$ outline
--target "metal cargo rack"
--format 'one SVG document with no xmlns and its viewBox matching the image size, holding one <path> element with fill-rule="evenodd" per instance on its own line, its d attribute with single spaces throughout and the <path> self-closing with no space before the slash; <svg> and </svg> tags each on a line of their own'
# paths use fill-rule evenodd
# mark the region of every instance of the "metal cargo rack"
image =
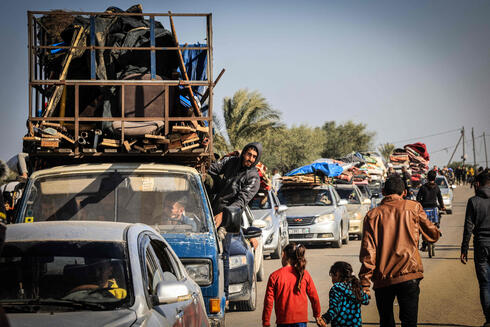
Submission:
<svg viewBox="0 0 490 327">
<path fill-rule="evenodd" d="M 42 160 L 36 165 L 41 166 L 56 162 L 76 162 L 119 161 L 168 162 L 197 166 L 203 171 L 212 159 L 213 149 L 212 125 L 213 101 L 213 87 L 217 84 L 213 80 L 212 13 L 170 13 L 102 12 L 28 11 L 28 44 L 29 84 L 28 133 L 24 139 L 25 148 L 33 161 Z M 95 18 L 100 17 L 120 16 L 142 16 L 150 21 L 150 46 L 142 47 L 102 46 L 96 45 Z M 150 62 L 148 66 L 151 76 L 149 80 L 135 79 L 118 80 L 98 79 L 96 71 L 97 67 L 96 55 L 108 50 L 113 51 L 125 50 L 149 52 Z M 156 73 L 157 65 L 157 54 L 162 51 L 173 51 L 180 56 L 180 61 L 183 65 L 182 50 L 206 50 L 206 80 L 189 80 L 184 69 L 180 66 L 181 77 L 172 76 L 172 79 L 159 79 Z M 75 42 L 70 45 L 51 45 L 46 42 L 47 29 L 39 21 L 44 15 L 77 16 L 87 18 L 90 22 L 86 35 L 85 44 L 81 45 Z M 125 93 L 129 87 L 161 86 L 164 90 L 164 115 L 156 117 L 125 117 Z M 80 89 L 86 87 L 111 87 L 118 89 L 121 116 L 115 117 L 93 117 L 80 115 Z M 89 55 L 90 79 L 67 79 L 66 66 L 57 80 L 47 75 L 43 60 L 44 54 L 53 50 L 66 51 L 64 65 L 70 60 L 70 56 L 77 50 Z M 152 122 L 163 121 L 161 132 L 150 138 L 159 139 L 160 143 L 155 143 L 157 151 L 129 151 L 125 144 L 134 138 L 127 135 L 127 124 L 133 122 Z M 191 17 L 204 19 L 206 24 L 206 44 L 196 47 L 178 44 L 172 17 Z M 81 136 L 90 126 L 119 121 L 121 125 L 120 133 L 111 140 L 107 149 L 96 145 L 92 151 L 84 151 Z M 169 109 L 171 105 L 170 93 L 180 87 L 189 90 L 189 99 L 192 105 L 188 116 L 171 116 Z M 157 47 L 155 40 L 155 22 L 157 17 L 166 17 L 170 19 L 175 46 Z M 176 133 L 171 129 L 177 125 L 184 129 L 188 128 L 199 135 L 199 141 L 193 143 L 191 148 L 171 148 L 169 144 Z M 54 110 L 52 102 L 59 101 L 63 92 L 67 93 L 70 88 L 74 95 L 73 102 L 74 110 L 72 116 L 50 115 Z M 191 86 L 205 86 L 208 109 L 206 116 L 202 116 L 191 91 Z M 67 146 L 49 146 L 49 135 L 41 128 L 58 126 L 50 129 L 55 145 L 61 142 Z M 38 146 L 44 135 L 46 147 Z M 49 88 L 53 91 L 51 95 L 46 94 Z"/>
</svg>

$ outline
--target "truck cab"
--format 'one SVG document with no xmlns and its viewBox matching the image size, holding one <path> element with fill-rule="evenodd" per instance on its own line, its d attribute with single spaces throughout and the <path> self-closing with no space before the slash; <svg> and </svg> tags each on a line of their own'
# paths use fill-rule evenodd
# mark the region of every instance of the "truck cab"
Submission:
<svg viewBox="0 0 490 327">
<path fill-rule="evenodd" d="M 177 165 L 153 163 L 127 163 L 94 163 L 60 166 L 36 171 L 30 176 L 21 201 L 16 219 L 16 223 L 35 223 L 41 221 L 62 221 L 67 220 L 110 221 L 134 223 L 144 223 L 153 227 L 162 234 L 185 266 L 188 273 L 201 288 L 211 326 L 224 326 L 225 301 L 223 275 L 222 253 L 207 195 L 200 175 L 194 168 Z M 172 203 L 176 201 L 183 204 L 185 218 L 177 221 L 171 217 Z"/>
</svg>

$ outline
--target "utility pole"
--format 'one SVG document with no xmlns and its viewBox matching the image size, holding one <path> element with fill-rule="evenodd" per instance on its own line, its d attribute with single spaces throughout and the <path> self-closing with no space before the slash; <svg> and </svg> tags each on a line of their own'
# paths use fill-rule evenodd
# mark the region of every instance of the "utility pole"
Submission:
<svg viewBox="0 0 490 327">
<path fill-rule="evenodd" d="M 488 165 L 488 159 L 487 152 L 486 141 L 485 132 L 483 132 L 483 136 L 484 146 L 485 152 L 486 168 L 490 167 Z"/>
<path fill-rule="evenodd" d="M 477 166 L 476 161 L 475 146 L 474 131 L 473 127 L 472 126 L 472 132 L 471 130 L 472 136 L 472 141 L 473 151 L 474 163 L 474 167 L 476 167 Z"/>
<path fill-rule="evenodd" d="M 457 150 L 460 143 L 463 138 L 464 132 L 462 128 L 461 133 L 461 135 L 457 143 L 449 160 L 447 166 L 449 167 L 450 164 L 453 158 L 455 153 Z"/>
<path fill-rule="evenodd" d="M 463 140 L 462 138 L 463 142 L 462 144 L 463 146 L 463 155 L 462 155 L 463 169 L 465 166 L 465 161 L 466 157 L 465 148 L 465 140 L 464 125 L 462 128 L 462 134 Z"/>
</svg>

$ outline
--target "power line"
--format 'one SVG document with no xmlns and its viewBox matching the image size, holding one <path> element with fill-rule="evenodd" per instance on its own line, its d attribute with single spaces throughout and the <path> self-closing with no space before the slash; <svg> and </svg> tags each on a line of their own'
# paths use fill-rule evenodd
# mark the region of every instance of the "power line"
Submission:
<svg viewBox="0 0 490 327">
<path fill-rule="evenodd" d="M 422 139 L 435 136 L 443 135 L 453 133 L 462 130 L 459 128 L 457 129 L 455 129 L 447 131 L 437 133 L 424 136 L 415 137 L 407 139 L 395 141 L 389 143 L 395 144 L 405 142 Z"/>
</svg>

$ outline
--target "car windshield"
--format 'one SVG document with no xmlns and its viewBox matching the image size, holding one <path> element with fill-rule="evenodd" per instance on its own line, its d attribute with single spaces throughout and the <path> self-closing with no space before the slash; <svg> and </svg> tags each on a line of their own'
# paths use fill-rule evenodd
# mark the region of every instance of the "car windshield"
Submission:
<svg viewBox="0 0 490 327">
<path fill-rule="evenodd" d="M 281 189 L 278 194 L 279 199 L 281 203 L 284 203 L 288 206 L 327 206 L 332 205 L 332 197 L 330 191 L 326 189 Z"/>
<path fill-rule="evenodd" d="M 50 241 L 34 241 L 22 242 L 6 242 L 0 258 L 0 303 L 7 312 L 71 311 L 76 310 L 106 310 L 129 306 L 132 291 L 128 276 L 128 265 L 126 260 L 125 245 L 121 242 Z"/>
<path fill-rule="evenodd" d="M 448 184 L 447 184 L 445 179 L 443 178 L 436 178 L 436 183 L 439 187 L 440 188 L 448 188 Z"/>
<path fill-rule="evenodd" d="M 210 220 L 210 212 L 203 207 L 203 195 L 195 177 L 189 174 L 168 173 L 161 175 L 112 172 L 114 173 L 90 173 L 56 176 L 49 176 L 37 178 L 31 186 L 28 201 L 23 213 L 23 222 L 38 221 L 69 220 L 84 220 L 113 221 L 135 223 L 144 223 L 155 227 L 163 233 L 208 232 L 207 216 Z"/>
<path fill-rule="evenodd" d="M 370 190 L 367 185 L 358 185 L 358 187 L 361 192 L 366 198 L 370 198 L 371 197 L 371 193 Z"/>
<path fill-rule="evenodd" d="M 250 209 L 255 210 L 266 209 L 270 209 L 271 207 L 270 201 L 268 195 L 268 193 L 266 192 L 259 191 L 250 202 L 249 205 Z"/>
<path fill-rule="evenodd" d="M 351 188 L 336 188 L 337 192 L 339 195 L 341 199 L 349 200 L 348 201 L 348 203 L 351 204 L 360 204 L 360 200 L 357 193 L 356 194 L 355 189 Z"/>
</svg>

